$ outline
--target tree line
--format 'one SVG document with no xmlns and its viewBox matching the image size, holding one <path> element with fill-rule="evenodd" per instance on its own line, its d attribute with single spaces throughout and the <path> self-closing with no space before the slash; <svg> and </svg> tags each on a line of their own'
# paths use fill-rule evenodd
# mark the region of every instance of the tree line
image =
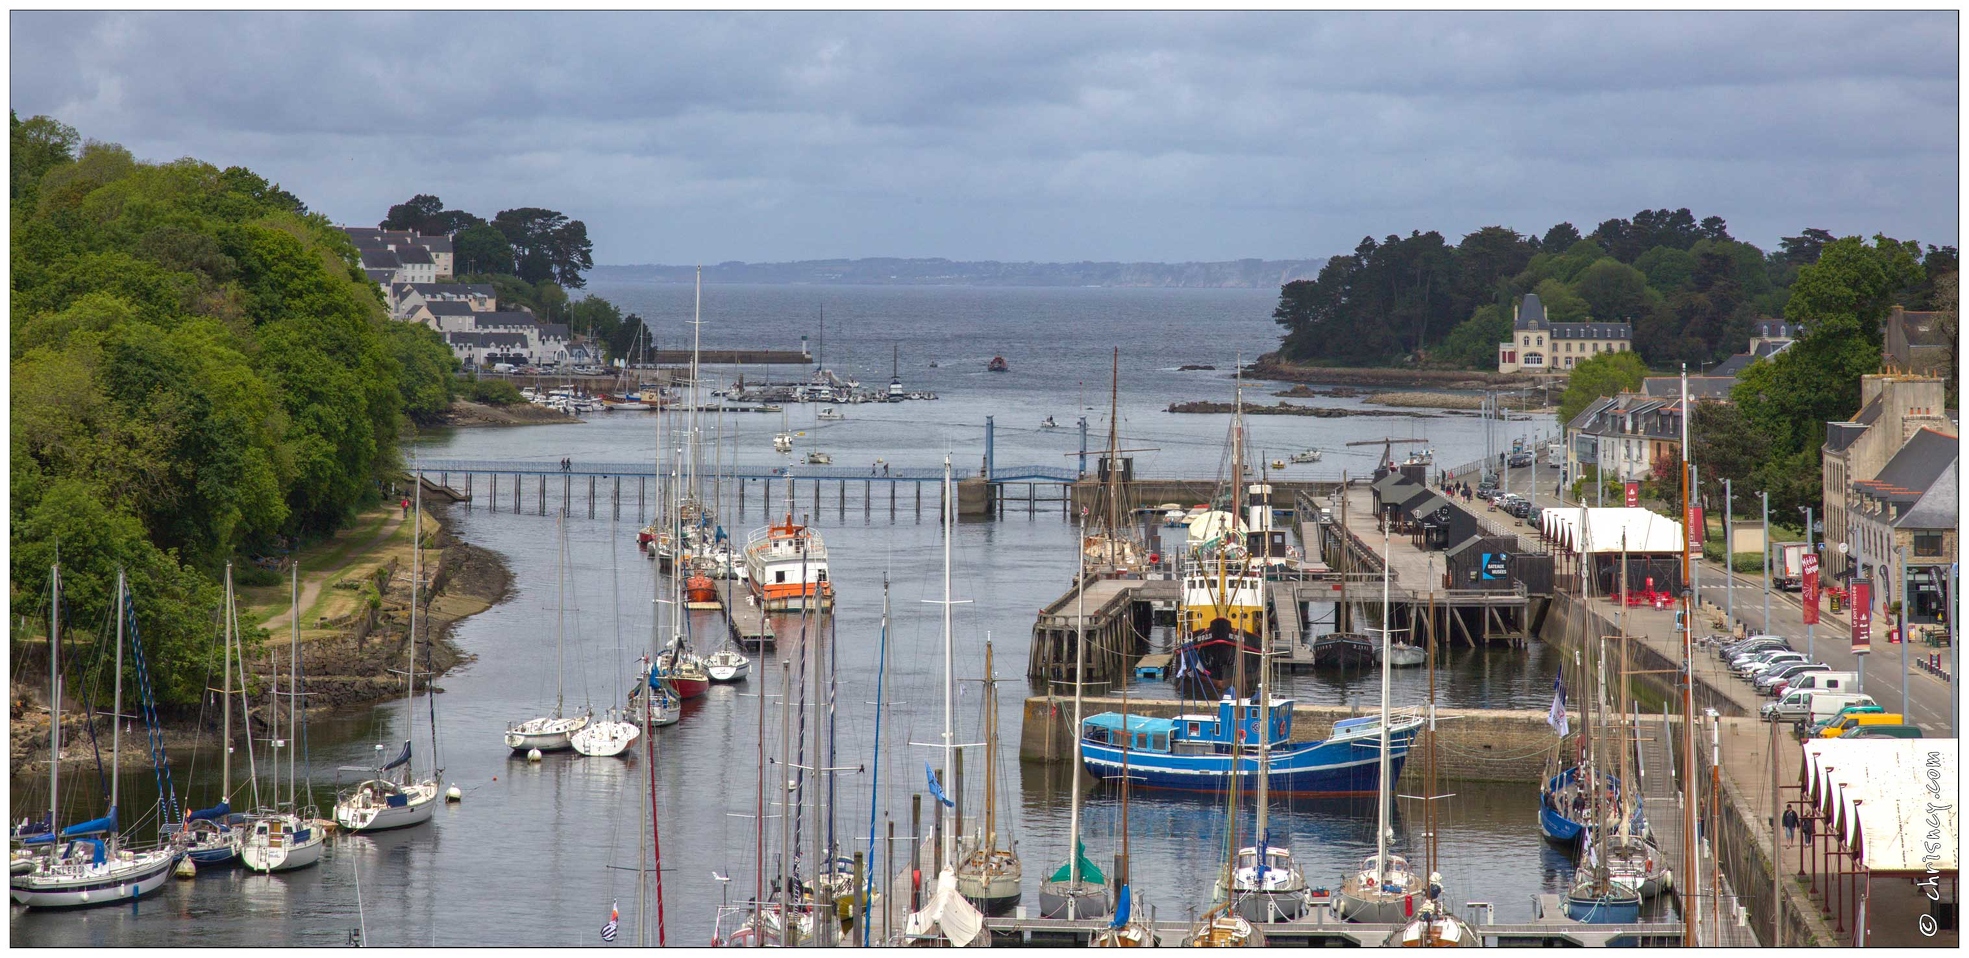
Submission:
<svg viewBox="0 0 1969 958">
<path fill-rule="evenodd" d="M 378 498 L 383 483 L 400 470 L 399 441 L 411 422 L 441 413 L 452 401 L 457 363 L 435 331 L 391 320 L 347 236 L 289 192 L 242 167 L 222 168 L 194 159 L 144 163 L 116 144 L 82 140 L 76 130 L 49 117 L 10 117 L 10 211 L 12 230 L 10 585 L 15 615 L 43 617 L 50 565 L 60 557 L 73 638 L 106 619 L 118 567 L 127 570 L 159 698 L 168 705 L 191 706 L 203 696 L 225 563 L 279 550 L 294 538 L 327 535 Z"/>
<path fill-rule="evenodd" d="M 1437 231 L 1364 238 L 1351 254 L 1330 259 L 1316 279 L 1284 284 L 1273 318 L 1285 329 L 1280 354 L 1291 361 L 1348 366 L 1402 364 L 1451 368 L 1494 368 L 1497 346 L 1509 338 L 1514 307 L 1525 293 L 1537 292 L 1551 322 L 1622 322 L 1632 324 L 1634 349 L 1648 366 L 1666 368 L 1685 362 L 1696 368 L 1743 351 L 1756 318 L 1784 316 L 1799 272 L 1836 241 L 1826 230 L 1806 229 L 1769 252 L 1731 237 L 1721 216 L 1701 218 L 1685 208 L 1642 210 L 1631 218 L 1608 219 L 1584 236 L 1570 223 L 1559 223 L 1537 237 L 1500 226 L 1483 227 L 1452 245 Z M 1931 246 L 1916 258 L 1923 269 L 1900 294 L 1911 308 L 1926 308 L 1935 300 L 1933 280 L 1956 270 L 1956 249 Z"/>
</svg>

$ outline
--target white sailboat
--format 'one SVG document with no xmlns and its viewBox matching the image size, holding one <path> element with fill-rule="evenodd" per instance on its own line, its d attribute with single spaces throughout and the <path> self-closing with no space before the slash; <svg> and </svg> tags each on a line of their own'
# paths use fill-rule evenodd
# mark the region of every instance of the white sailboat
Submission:
<svg viewBox="0 0 1969 958">
<path fill-rule="evenodd" d="M 536 749 L 545 752 L 572 748 L 570 737 L 588 724 L 590 716 L 585 715 L 569 717 L 564 715 L 565 589 L 567 551 L 565 531 L 565 513 L 558 518 L 560 552 L 557 585 L 559 596 L 556 626 L 557 665 L 555 705 L 552 714 L 509 725 L 504 736 L 504 743 L 515 751 L 524 752 Z"/>
<path fill-rule="evenodd" d="M 1413 912 L 1422 881 L 1413 874 L 1404 858 L 1389 852 L 1391 805 L 1390 681 L 1392 661 L 1388 653 L 1391 633 L 1389 585 L 1388 571 L 1384 563 L 1384 584 L 1382 608 L 1381 653 L 1382 672 L 1379 735 L 1379 785 L 1377 797 L 1377 853 L 1365 860 L 1341 885 L 1337 912 L 1346 921 L 1373 923 L 1403 923 Z M 1384 523 L 1384 555 L 1389 554 L 1390 524 Z"/>
<path fill-rule="evenodd" d="M 263 814 L 252 823 L 242 842 L 240 860 L 249 870 L 266 873 L 296 870 L 319 863 L 325 841 L 325 833 L 313 806 L 300 801 L 294 770 L 294 744 L 280 738 L 279 678 L 277 666 L 271 675 L 273 685 L 268 713 L 272 764 L 273 797 L 278 804 L 280 797 L 279 761 L 273 749 L 287 748 L 289 756 L 288 799 L 271 814 Z M 298 564 L 294 568 L 294 631 L 290 640 L 291 667 L 287 695 L 290 716 L 289 734 L 293 735 L 299 721 Z"/>
<path fill-rule="evenodd" d="M 153 893 L 165 884 L 182 852 L 175 845 L 142 851 L 124 847 L 118 830 L 122 720 L 113 720 L 110 801 L 107 816 L 63 829 L 59 824 L 60 713 L 60 569 L 55 565 L 51 576 L 50 661 L 50 795 L 48 831 L 25 838 L 27 848 L 45 847 L 45 851 L 13 861 L 9 889 L 14 903 L 37 909 L 75 907 L 128 901 Z M 123 573 L 119 569 L 116 598 L 117 640 L 114 715 L 121 715 L 124 626 L 129 617 L 127 588 Z"/>
<path fill-rule="evenodd" d="M 338 827 L 351 833 L 374 832 L 418 825 L 431 820 L 438 805 L 442 770 L 434 768 L 429 778 L 416 778 L 412 761 L 412 744 L 416 714 L 415 699 L 416 654 L 420 599 L 422 538 L 421 513 L 421 480 L 414 496 L 413 546 L 408 659 L 406 663 L 405 740 L 397 759 L 376 769 L 378 775 L 338 794 L 333 813 Z M 436 761 L 435 708 L 431 711 L 432 761 Z M 400 778 L 394 780 L 386 773 L 401 767 Z M 435 694 L 426 681 L 426 696 Z"/>
<path fill-rule="evenodd" d="M 222 707 L 222 732 L 220 743 L 222 770 L 220 800 L 215 806 L 191 812 L 180 836 L 188 857 L 197 865 L 217 866 L 236 862 L 246 833 L 245 826 L 236 822 L 231 807 L 232 785 L 231 769 L 232 747 L 232 697 L 234 690 L 232 669 L 237 622 L 231 562 L 227 562 L 225 573 L 225 604 L 223 614 L 222 631 L 224 681 L 220 692 Z M 249 761 L 251 756 L 251 735 L 247 738 Z"/>
<path fill-rule="evenodd" d="M 1067 863 L 1040 886 L 1040 913 L 1043 918 L 1084 919 L 1106 917 L 1113 909 L 1111 889 L 1098 870 L 1085 861 L 1081 838 L 1081 809 L 1083 760 L 1081 749 L 1083 734 L 1077 731 L 1074 737 L 1073 771 L 1070 788 L 1070 822 Z M 1073 729 L 1084 729 L 1083 696 L 1085 659 L 1084 604 L 1087 558 L 1085 552 L 1077 548 L 1074 698 Z M 1080 537 L 1084 542 L 1087 512 L 1083 507 L 1080 519 Z"/>
<path fill-rule="evenodd" d="M 1233 866 L 1228 891 L 1219 883 L 1219 897 L 1231 899 L 1237 914 L 1251 921 L 1289 921 L 1301 917 L 1308 905 L 1308 887 L 1302 870 L 1294 861 L 1289 847 L 1271 844 L 1268 826 L 1271 743 L 1262 735 L 1249 747 L 1258 749 L 1258 774 L 1256 778 L 1256 845 L 1240 849 Z M 1286 703 L 1272 699 L 1270 692 L 1270 645 L 1265 620 L 1268 607 L 1261 605 L 1259 634 L 1266 650 L 1259 655 L 1258 728 L 1271 728 L 1271 709 Z"/>
<path fill-rule="evenodd" d="M 927 896 L 923 907 L 909 915 L 904 932 L 905 944 L 946 944 L 962 947 L 975 943 L 989 945 L 989 935 L 984 933 L 984 916 L 958 891 L 955 867 L 958 857 L 955 828 L 943 830 L 941 842 L 941 859 L 944 864 L 933 892 Z M 954 735 L 954 653 L 951 623 L 951 548 L 954 535 L 954 508 L 944 508 L 944 584 L 941 604 L 944 653 L 944 722 L 941 747 L 946 768 L 953 768 L 957 744 Z M 946 455 L 944 463 L 944 502 L 955 503 L 950 457 Z"/>
<path fill-rule="evenodd" d="M 636 715 L 634 707 L 626 708 L 620 715 L 614 707 L 610 707 L 601 721 L 593 722 L 570 736 L 570 745 L 579 754 L 592 757 L 611 757 L 623 754 L 630 744 L 640 737 L 642 719 Z M 615 647 L 614 651 L 621 652 L 621 605 L 619 593 L 619 569 L 611 547 L 611 584 Z M 619 698 L 622 694 L 621 669 L 618 664 L 616 689 Z M 641 682 L 643 673 L 639 672 L 637 682 Z"/>
</svg>

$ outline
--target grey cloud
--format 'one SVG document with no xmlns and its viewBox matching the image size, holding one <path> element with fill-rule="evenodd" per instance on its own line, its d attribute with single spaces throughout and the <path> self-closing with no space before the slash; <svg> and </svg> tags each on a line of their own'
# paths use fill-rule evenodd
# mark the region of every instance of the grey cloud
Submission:
<svg viewBox="0 0 1969 958">
<path fill-rule="evenodd" d="M 1350 249 L 1361 236 L 1435 228 L 1454 236 L 1493 222 L 1538 232 L 1560 217 L 1583 224 L 1664 204 L 1724 215 L 1737 235 L 1766 246 L 1805 225 L 1954 243 L 1958 88 L 1955 14 L 1715 13 L 1260 14 L 1122 13 L 802 13 L 274 13 L 14 13 L 13 106 L 24 115 L 44 112 L 154 159 L 188 155 L 256 168 L 342 222 L 375 222 L 390 204 L 422 191 L 484 214 L 515 205 L 548 205 L 587 221 L 604 263 L 913 254 L 1015 259 L 1199 259 L 1323 255 Z"/>
</svg>

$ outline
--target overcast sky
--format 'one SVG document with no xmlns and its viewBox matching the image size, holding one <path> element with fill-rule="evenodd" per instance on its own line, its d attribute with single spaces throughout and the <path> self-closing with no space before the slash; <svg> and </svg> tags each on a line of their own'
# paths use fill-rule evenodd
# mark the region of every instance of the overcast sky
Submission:
<svg viewBox="0 0 1969 958">
<path fill-rule="evenodd" d="M 1197 260 L 1313 257 L 1349 251 L 1364 235 L 1439 229 L 1452 239 L 1489 223 L 1537 233 L 1564 219 L 1587 231 L 1600 220 L 1662 205 L 1724 216 L 1735 236 L 1766 247 L 1806 226 L 1954 245 L 1958 210 L 1958 25 L 1955 13 L 1370 14 L 778 13 L 97 14 L 12 13 L 12 106 L 22 117 L 45 113 L 152 160 L 187 156 L 255 169 L 340 223 L 374 225 L 392 204 L 424 192 L 484 216 L 512 206 L 547 206 L 587 222 L 598 264 L 884 256 L 1019 260 Z"/>
</svg>

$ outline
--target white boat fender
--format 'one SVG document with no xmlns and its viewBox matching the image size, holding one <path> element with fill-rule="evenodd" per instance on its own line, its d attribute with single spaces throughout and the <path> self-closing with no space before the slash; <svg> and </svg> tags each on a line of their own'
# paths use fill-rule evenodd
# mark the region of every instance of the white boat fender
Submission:
<svg viewBox="0 0 1969 958">
<path fill-rule="evenodd" d="M 462 790 L 454 784 L 448 788 L 445 796 L 448 803 L 456 803 L 462 801 Z"/>
<path fill-rule="evenodd" d="M 529 750 L 526 757 L 529 762 L 534 763 L 539 763 L 542 759 L 542 754 L 539 749 L 535 748 Z"/>
<path fill-rule="evenodd" d="M 187 879 L 196 877 L 196 866 L 193 860 L 188 856 L 180 859 L 175 868 L 175 873 L 178 878 Z"/>
</svg>

